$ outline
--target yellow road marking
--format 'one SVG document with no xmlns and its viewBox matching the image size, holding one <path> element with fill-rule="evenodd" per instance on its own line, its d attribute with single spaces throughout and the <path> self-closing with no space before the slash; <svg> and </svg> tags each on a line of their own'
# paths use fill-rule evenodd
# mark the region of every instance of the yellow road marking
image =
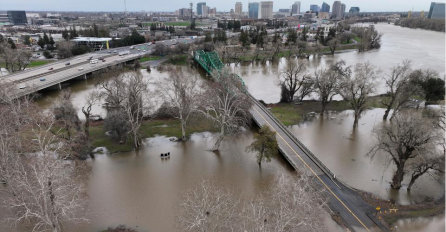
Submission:
<svg viewBox="0 0 446 232">
<path fill-rule="evenodd" d="M 315 172 L 303 159 L 291 146 L 275 129 L 262 115 L 255 107 L 254 108 L 256 111 L 271 128 L 273 130 L 277 132 L 277 134 L 287 145 L 297 156 L 310 170 L 319 180 L 329 191 L 345 208 L 349 211 L 366 230 L 370 232 L 369 228 L 353 213 L 337 195 L 328 187 L 325 183 Z"/>
</svg>

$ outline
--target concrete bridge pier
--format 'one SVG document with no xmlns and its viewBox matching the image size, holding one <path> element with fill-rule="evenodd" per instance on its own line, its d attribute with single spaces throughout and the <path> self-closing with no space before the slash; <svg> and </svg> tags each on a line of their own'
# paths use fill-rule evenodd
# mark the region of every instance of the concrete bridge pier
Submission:
<svg viewBox="0 0 446 232">
<path fill-rule="evenodd" d="M 62 86 L 60 82 L 58 84 L 58 89 L 61 90 L 62 90 Z"/>
</svg>

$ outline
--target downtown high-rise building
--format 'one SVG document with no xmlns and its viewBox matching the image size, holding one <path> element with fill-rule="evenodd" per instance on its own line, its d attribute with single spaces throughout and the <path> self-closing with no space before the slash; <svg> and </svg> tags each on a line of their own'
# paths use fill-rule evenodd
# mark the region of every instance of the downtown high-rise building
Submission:
<svg viewBox="0 0 446 232">
<path fill-rule="evenodd" d="M 299 1 L 295 2 L 292 6 L 292 8 L 291 13 L 294 14 L 300 14 L 301 3 L 302 2 Z"/>
<path fill-rule="evenodd" d="M 207 13 L 206 2 L 201 2 L 197 3 L 197 15 L 207 15 Z"/>
<path fill-rule="evenodd" d="M 325 2 L 323 2 L 322 6 L 320 11 L 323 12 L 330 12 L 330 5 L 329 5 Z"/>
<path fill-rule="evenodd" d="M 319 6 L 317 5 L 310 5 L 310 11 L 315 12 L 319 12 L 320 10 Z"/>
<path fill-rule="evenodd" d="M 254 19 L 258 19 L 259 17 L 259 3 L 257 2 L 250 2 L 252 3 L 248 3 L 248 17 Z"/>
<path fill-rule="evenodd" d="M 431 2 L 430 10 L 429 11 L 428 15 L 428 19 L 445 19 L 445 3 L 435 2 Z"/>
<path fill-rule="evenodd" d="M 349 11 L 349 15 L 352 16 L 359 14 L 360 10 L 360 8 L 358 7 L 351 7 Z"/>
<path fill-rule="evenodd" d="M 341 2 L 339 1 L 334 1 L 332 9 L 332 16 L 333 18 L 337 18 L 341 17 L 342 14 L 341 13 L 342 8 L 341 7 Z"/>
<path fill-rule="evenodd" d="M 344 4 L 341 4 L 341 17 L 343 17 L 345 13 L 346 8 L 346 4 L 342 3 Z"/>
<path fill-rule="evenodd" d="M 261 1 L 259 7 L 259 19 L 272 19 L 273 17 L 273 1 Z"/>
<path fill-rule="evenodd" d="M 242 7 L 242 3 L 240 2 L 236 2 L 235 7 L 235 13 L 239 15 L 242 15 L 243 12 Z"/>
</svg>

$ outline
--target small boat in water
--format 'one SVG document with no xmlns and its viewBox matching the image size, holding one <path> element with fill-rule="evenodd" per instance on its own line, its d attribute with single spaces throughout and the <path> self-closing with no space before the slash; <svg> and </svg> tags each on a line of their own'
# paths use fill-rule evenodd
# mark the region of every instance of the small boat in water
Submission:
<svg viewBox="0 0 446 232">
<path fill-rule="evenodd" d="M 166 153 L 161 153 L 160 157 L 163 159 L 166 158 L 170 158 L 170 152 Z"/>
</svg>

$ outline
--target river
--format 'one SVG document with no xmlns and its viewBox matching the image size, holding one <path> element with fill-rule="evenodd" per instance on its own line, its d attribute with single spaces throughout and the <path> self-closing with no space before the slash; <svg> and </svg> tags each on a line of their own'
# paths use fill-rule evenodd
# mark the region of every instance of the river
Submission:
<svg viewBox="0 0 446 232">
<path fill-rule="evenodd" d="M 90 161 L 93 167 L 88 186 L 92 223 L 66 227 L 66 231 L 99 231 L 109 226 L 125 224 L 142 232 L 149 231 L 177 231 L 174 224 L 175 206 L 182 191 L 196 184 L 202 179 L 212 179 L 224 185 L 235 188 L 247 195 L 264 192 L 274 186 L 273 177 L 279 174 L 289 174 L 293 171 L 282 157 L 277 157 L 259 169 L 255 161 L 255 155 L 245 153 L 245 148 L 252 140 L 252 133 L 248 132 L 224 144 L 219 154 L 207 152 L 211 145 L 212 134 L 206 133 L 194 134 L 188 142 L 182 143 L 171 142 L 167 138 L 160 136 L 146 140 L 146 144 L 140 151 L 108 155 L 99 155 Z M 373 126 L 381 123 L 383 109 L 375 109 L 367 112 L 361 119 L 358 131 L 352 133 L 352 116 L 350 111 L 334 113 L 323 117 L 316 115 L 301 123 L 290 127 L 291 131 L 307 146 L 342 180 L 353 187 L 371 192 L 384 199 L 391 199 L 404 204 L 423 201 L 426 197 L 436 199 L 444 194 L 444 177 L 437 180 L 425 176 L 419 179 L 409 195 L 404 188 L 399 191 L 390 190 L 388 183 L 394 170 L 391 164 L 388 168 L 386 160 L 379 156 L 372 160 L 366 154 L 372 142 L 371 133 Z M 379 50 L 362 53 L 353 51 L 313 58 L 308 61 L 310 72 L 320 65 L 326 65 L 342 59 L 350 65 L 360 62 L 368 61 L 384 70 L 404 59 L 412 59 L 415 68 L 427 68 L 435 70 L 443 77 L 445 66 L 444 46 L 445 42 L 444 33 L 404 28 L 386 24 L 376 24 L 377 30 L 383 33 L 382 46 Z M 273 64 L 243 64 L 236 67 L 232 65 L 233 70 L 241 75 L 252 94 L 257 98 L 272 103 L 279 101 L 280 91 L 277 84 L 277 77 L 286 60 Z M 94 89 L 94 79 L 69 81 L 73 94 L 73 103 L 80 109 L 85 102 L 84 98 L 86 94 Z M 435 231 L 439 228 L 444 228 L 444 221 L 437 218 L 397 221 L 399 228 L 434 228 L 428 231 Z M 330 218 L 326 223 L 330 231 L 342 231 Z M 159 153 L 171 151 L 172 157 L 168 160 L 160 160 Z M 58 91 L 44 91 L 43 96 L 50 99 L 58 95 Z M 99 103 L 93 109 L 93 113 L 106 116 L 103 109 Z M 153 69 L 150 76 L 159 77 L 166 74 Z M 51 102 L 42 99 L 37 102 L 42 106 L 48 108 Z M 385 91 L 382 87 L 379 92 Z"/>
</svg>

